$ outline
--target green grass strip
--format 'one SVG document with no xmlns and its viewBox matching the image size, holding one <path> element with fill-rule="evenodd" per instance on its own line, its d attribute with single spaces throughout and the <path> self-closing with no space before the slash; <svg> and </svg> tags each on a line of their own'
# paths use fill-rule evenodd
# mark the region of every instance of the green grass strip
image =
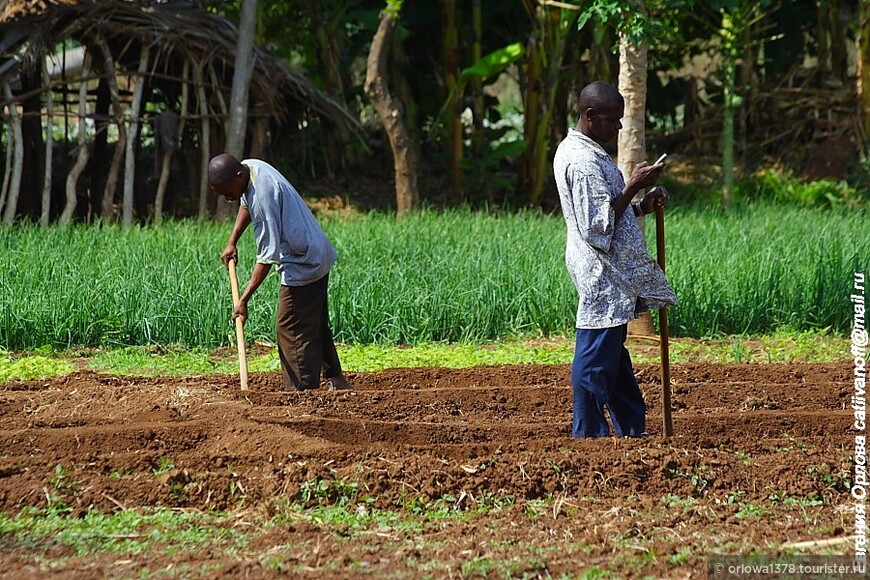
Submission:
<svg viewBox="0 0 870 580">
<path fill-rule="evenodd" d="M 172 555 L 196 550 L 203 546 L 216 544 L 235 545 L 244 542 L 244 536 L 232 528 L 220 526 L 229 516 L 207 512 L 182 512 L 159 508 L 142 512 L 126 510 L 113 514 L 106 514 L 96 511 L 88 511 L 81 517 L 73 517 L 48 510 L 26 509 L 14 516 L 0 512 L 0 533 L 14 539 L 10 542 L 16 550 L 37 553 L 63 547 L 71 548 L 77 556 L 108 553 L 127 554 L 142 554 L 158 548 L 166 554 Z"/>
<path fill-rule="evenodd" d="M 38 353 L 4 354 L 0 357 L 0 381 L 38 379 L 69 374 L 77 368 L 84 368 L 103 373 L 142 376 L 183 376 L 213 374 L 234 374 L 238 372 L 238 361 L 235 353 L 226 349 L 217 350 L 151 347 L 127 347 L 123 349 L 66 351 L 50 354 L 50 349 L 41 349 Z M 354 372 L 366 372 L 394 368 L 423 367 L 462 368 L 477 366 L 539 364 L 570 364 L 573 356 L 573 341 L 565 337 L 530 341 L 511 340 L 494 343 L 468 344 L 426 343 L 411 346 L 337 345 L 344 370 Z M 675 338 L 670 341 L 670 361 L 675 364 L 689 362 L 728 363 L 823 363 L 843 360 L 849 357 L 849 338 L 825 332 L 782 331 L 761 337 L 732 336 L 704 340 Z M 654 339 L 629 339 L 628 347 L 634 363 L 659 363 L 659 343 Z M 249 372 L 277 372 L 281 369 L 276 350 L 272 348 L 262 354 L 248 355 Z"/>
</svg>

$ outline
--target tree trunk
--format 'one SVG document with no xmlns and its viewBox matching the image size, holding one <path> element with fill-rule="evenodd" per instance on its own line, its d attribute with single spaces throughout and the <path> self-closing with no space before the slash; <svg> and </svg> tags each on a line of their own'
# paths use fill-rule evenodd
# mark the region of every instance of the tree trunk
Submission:
<svg viewBox="0 0 870 580">
<path fill-rule="evenodd" d="M 828 19 L 828 2 L 824 1 L 820 1 L 817 5 L 817 15 L 816 37 L 818 52 L 818 67 L 822 78 L 826 79 L 829 75 L 831 67 L 830 36 L 830 31 Z"/>
<path fill-rule="evenodd" d="M 111 96 L 108 82 L 105 77 L 101 77 L 98 85 L 94 110 L 95 134 L 92 148 L 91 159 L 87 167 L 89 183 L 88 189 L 89 193 L 86 223 L 91 224 L 95 218 L 99 218 L 102 214 L 103 195 L 105 188 L 109 165 L 107 157 L 107 141 L 108 128 L 111 124 L 109 118 L 111 103 Z M 63 83 L 62 88 L 65 94 L 67 84 Z M 66 115 L 63 116 L 66 122 Z"/>
<path fill-rule="evenodd" d="M 158 185 L 155 196 L 153 224 L 158 225 L 162 224 L 165 193 L 171 168 L 172 156 L 172 150 L 167 150 L 163 155 L 161 161 L 161 170 Z"/>
<path fill-rule="evenodd" d="M 570 36 L 566 41 L 561 65 L 557 79 L 557 88 L 553 106 L 551 139 L 553 143 L 560 143 L 566 137 L 569 127 L 573 126 L 569 119 L 579 118 L 579 107 L 572 95 L 577 95 L 589 81 L 587 74 L 588 61 L 583 60 L 588 53 L 586 45 L 582 40 L 579 30 L 578 33 Z"/>
<path fill-rule="evenodd" d="M 345 37 L 341 19 L 347 7 L 330 7 L 319 3 L 312 14 L 315 27 L 313 38 L 317 47 L 317 57 L 324 75 L 324 86 L 325 92 L 342 104 L 344 104 L 344 85 L 341 68 L 341 48 L 339 44 Z M 330 13 L 330 8 L 336 10 L 338 14 Z"/>
<path fill-rule="evenodd" d="M 87 97 L 88 91 L 87 82 L 82 80 L 79 89 L 78 134 L 78 152 L 77 159 L 67 176 L 66 183 L 66 201 L 65 206 L 58 220 L 59 225 L 66 225 L 71 219 L 76 207 L 76 187 L 78 179 L 87 164 L 89 157 L 89 151 L 87 145 L 86 123 L 87 109 Z M 86 53 L 83 64 L 81 74 L 81 79 L 88 79 L 90 68 L 90 54 Z"/>
<path fill-rule="evenodd" d="M 6 147 L 13 148 L 14 158 L 8 192 L 5 202 L 3 221 L 4 226 L 10 226 L 15 218 L 20 190 L 24 160 L 24 142 L 21 122 L 16 103 L 13 99 L 13 95 L 8 82 L 3 82 L 3 93 L 9 104 L 8 109 L 10 113 L 10 123 L 12 138 Z"/>
<path fill-rule="evenodd" d="M 256 16 L 257 4 L 256 0 L 245 0 L 242 4 L 242 8 L 238 40 L 236 50 L 235 66 L 229 111 L 226 151 L 241 160 L 245 153 L 245 142 L 247 123 L 249 87 L 254 65 L 253 54 L 254 35 L 256 31 Z"/>
<path fill-rule="evenodd" d="M 756 97 L 759 87 L 763 85 L 763 79 L 758 77 L 764 73 L 763 68 L 759 70 L 758 62 L 763 62 L 762 43 L 754 42 L 752 37 L 753 31 L 752 27 L 743 27 L 740 32 L 741 42 L 741 52 L 739 69 L 735 71 L 735 96 L 743 102 L 749 104 L 757 102 Z M 749 142 L 750 132 L 747 128 L 753 125 L 753 119 L 758 117 L 753 108 L 743 106 L 734 111 L 735 141 L 734 157 L 742 166 L 745 160 L 745 156 L 750 149 Z M 762 29 L 765 27 L 763 16 L 761 16 L 756 26 Z M 760 123 L 757 119 L 754 123 Z M 749 19 L 753 19 L 750 14 Z"/>
<path fill-rule="evenodd" d="M 140 122 L 139 120 L 145 83 L 145 79 L 149 58 L 149 47 L 144 45 L 141 51 L 139 64 L 131 107 L 131 117 L 126 144 L 124 186 L 123 193 L 123 227 L 128 228 L 132 226 L 135 177 L 135 155 Z"/>
<path fill-rule="evenodd" d="M 0 211 L 1 213 L 8 194 L 9 186 L 11 179 L 11 172 L 14 153 L 14 139 L 11 121 L 7 125 L 7 146 L 5 149 L 5 163 L 2 184 L 0 187 Z"/>
<path fill-rule="evenodd" d="M 526 81 L 527 88 L 524 94 L 524 135 L 527 145 L 522 161 L 521 178 L 526 195 L 526 202 L 533 205 L 538 204 L 547 179 L 552 177 L 550 149 L 553 115 L 560 71 L 568 37 L 572 32 L 576 33 L 577 11 L 557 9 L 540 4 L 535 7 L 533 32 L 528 43 L 528 77 Z"/>
<path fill-rule="evenodd" d="M 593 21 L 592 44 L 589 50 L 588 74 L 590 79 L 600 79 L 610 82 L 618 78 L 619 66 L 619 57 L 609 48 L 615 43 L 613 27 L 601 22 Z"/>
<path fill-rule="evenodd" d="M 229 118 L 229 110 L 223 93 L 216 88 L 222 86 L 213 67 L 209 64 L 208 69 L 209 77 L 212 84 L 214 96 L 216 97 L 219 107 L 221 116 L 224 118 Z"/>
<path fill-rule="evenodd" d="M 325 92 L 341 104 L 345 105 L 345 80 L 348 68 L 342 66 L 342 58 L 344 47 L 348 42 L 344 27 L 347 19 L 348 2 L 337 3 L 316 3 L 312 15 L 315 31 L 314 38 L 319 69 L 323 71 Z M 322 135 L 325 152 L 327 174 L 330 178 L 334 177 L 334 167 L 343 168 L 350 149 L 344 148 L 344 137 L 340 132 L 328 131 Z M 257 157 L 252 142 L 250 156 Z M 251 138 L 257 138 L 256 133 Z"/>
<path fill-rule="evenodd" d="M 263 116 L 257 116 L 254 121 L 254 128 L 252 132 L 252 137 L 249 154 L 253 158 L 262 158 L 266 157 L 266 150 L 268 146 L 268 139 L 267 135 L 268 123 L 268 118 Z"/>
<path fill-rule="evenodd" d="M 722 25 L 720 33 L 723 39 L 722 47 L 723 65 L 722 87 L 724 104 L 723 109 L 722 156 L 723 194 L 723 202 L 726 206 L 731 204 L 733 195 L 734 173 L 734 142 L 735 138 L 734 125 L 735 110 L 739 99 L 736 93 L 736 68 L 738 35 L 742 25 L 736 21 L 742 17 L 738 7 L 731 12 L 726 10 L 722 12 Z"/>
<path fill-rule="evenodd" d="M 817 29 L 819 57 L 819 67 L 822 73 L 822 81 L 834 79 L 845 83 L 848 79 L 848 52 L 846 31 L 841 18 L 842 7 L 841 0 L 819 1 L 817 5 L 818 15 L 818 24 Z"/>
<path fill-rule="evenodd" d="M 722 144 L 723 203 L 727 206 L 732 203 L 735 175 L 734 153 L 735 149 L 735 108 L 731 102 L 735 96 L 735 90 L 732 82 L 730 88 L 727 83 L 723 88 L 725 103 L 723 110 L 723 121 Z M 731 70 L 730 74 L 726 72 L 726 78 L 733 78 L 733 64 L 726 64 Z"/>
<path fill-rule="evenodd" d="M 242 4 L 238 39 L 236 49 L 235 67 L 229 111 L 226 147 L 226 151 L 241 160 L 244 156 L 247 124 L 249 87 L 254 65 L 253 51 L 256 28 L 256 20 L 257 4 L 256 0 L 245 0 Z M 238 207 L 237 202 L 233 204 L 219 204 L 215 216 L 217 220 L 226 220 L 230 214 L 230 210 L 237 211 Z"/>
<path fill-rule="evenodd" d="M 166 148 L 161 163 L 161 169 L 159 181 L 155 196 L 154 209 L 154 222 L 156 226 L 162 223 L 165 193 L 171 168 L 172 155 L 176 143 L 182 139 L 186 121 L 189 95 L 189 61 L 185 60 L 182 73 L 182 81 L 181 110 L 177 133 L 175 139 L 171 146 Z"/>
<path fill-rule="evenodd" d="M 107 44 L 102 38 L 97 40 L 103 55 L 106 78 L 109 87 L 112 103 L 113 114 L 118 133 L 118 139 L 109 170 L 102 199 L 101 218 L 104 222 L 112 219 L 114 198 L 127 139 L 126 125 L 123 118 L 123 113 L 120 98 L 120 92 L 117 84 L 116 71 L 113 57 Z"/>
<path fill-rule="evenodd" d="M 522 92 L 523 102 L 523 137 L 527 145 L 520 161 L 520 185 L 525 194 L 525 202 L 532 203 L 533 195 L 533 188 L 532 183 L 535 177 L 534 169 L 535 165 L 536 131 L 540 121 L 538 117 L 540 108 L 542 86 L 541 42 L 539 36 L 539 25 L 536 26 L 526 45 L 526 71 L 525 88 Z M 545 10 L 542 6 L 537 10 Z"/>
<path fill-rule="evenodd" d="M 26 94 L 21 102 L 21 126 L 23 141 L 23 162 L 16 215 L 20 218 L 37 219 L 40 213 L 40 195 L 43 185 L 43 173 L 45 166 L 42 114 L 44 107 L 41 91 L 42 87 L 42 76 L 37 61 L 35 70 L 21 75 L 21 91 Z"/>
<path fill-rule="evenodd" d="M 620 64 L 619 71 L 619 90 L 625 101 L 624 117 L 621 122 L 623 126 L 618 135 L 618 166 L 627 180 L 637 163 L 646 159 L 647 155 L 645 144 L 645 107 L 647 92 L 647 74 L 648 52 L 647 43 L 632 44 L 626 36 L 621 36 L 619 47 Z M 650 313 L 646 312 L 629 324 L 629 333 L 634 335 L 656 336 Z M 640 218 L 640 227 L 644 231 L 646 221 Z M 641 198 L 645 192 L 639 192 L 635 199 Z M 636 7 L 640 10 L 641 6 Z"/>
<path fill-rule="evenodd" d="M 459 37 L 458 26 L 456 16 L 456 0 L 442 0 L 443 34 L 443 71 L 448 102 L 446 122 L 447 126 L 447 155 L 451 165 L 451 182 L 453 198 L 457 201 L 463 201 L 463 175 L 461 163 L 463 156 L 463 128 L 461 118 L 461 114 L 463 110 L 463 96 L 458 90 L 460 66 Z"/>
<path fill-rule="evenodd" d="M 472 105 L 473 121 L 472 128 L 471 143 L 473 154 L 478 161 L 483 157 L 486 145 L 483 126 L 485 108 L 484 104 L 483 79 L 476 76 L 471 79 Z M 472 7 L 472 23 L 474 35 L 472 45 L 472 63 L 478 63 L 482 57 L 482 37 L 483 25 L 481 0 L 473 0 Z"/>
<path fill-rule="evenodd" d="M 645 107 L 647 92 L 647 72 L 648 52 L 646 43 L 632 44 L 624 35 L 620 40 L 619 47 L 620 63 L 618 87 L 625 101 L 624 117 L 621 122 L 623 126 L 618 135 L 618 166 L 627 180 L 635 166 L 647 157 L 645 142 Z"/>
<path fill-rule="evenodd" d="M 373 40 L 367 60 L 365 90 L 377 112 L 387 134 L 393 152 L 397 208 L 397 216 L 401 216 L 415 208 L 418 199 L 417 184 L 417 162 L 413 147 L 403 120 L 401 105 L 388 90 L 387 67 L 389 48 L 398 18 L 398 14 L 392 15 L 386 10 L 381 12 L 379 25 Z"/>
<path fill-rule="evenodd" d="M 42 72 L 43 84 L 47 88 L 45 105 L 46 115 L 45 160 L 45 166 L 41 202 L 40 223 L 44 226 L 49 225 L 52 182 L 53 138 L 53 116 L 54 102 L 50 76 L 49 77 L 47 66 L 43 60 Z"/>
<path fill-rule="evenodd" d="M 197 87 L 197 97 L 199 112 L 201 123 L 200 148 L 201 158 L 200 171 L 198 215 L 203 219 L 209 215 L 207 172 L 210 159 L 210 125 L 208 103 L 203 78 L 200 67 L 194 69 L 195 82 Z"/>
</svg>

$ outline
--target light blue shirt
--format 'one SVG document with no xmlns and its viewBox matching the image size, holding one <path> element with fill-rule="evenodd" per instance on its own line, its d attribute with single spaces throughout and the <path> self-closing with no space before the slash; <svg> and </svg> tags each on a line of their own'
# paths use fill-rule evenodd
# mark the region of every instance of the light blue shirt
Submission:
<svg viewBox="0 0 870 580">
<path fill-rule="evenodd" d="M 588 329 L 612 328 L 630 322 L 642 311 L 656 309 L 675 304 L 677 299 L 663 272 L 647 251 L 643 234 L 631 208 L 627 209 L 618 222 L 611 202 L 622 193 L 625 183 L 622 173 L 604 149 L 594 141 L 575 129 L 571 129 L 558 148 L 554 160 L 554 172 L 567 231 L 566 250 L 566 265 L 579 296 L 575 328 Z"/>
<path fill-rule="evenodd" d="M 241 162 L 250 169 L 250 185 L 239 201 L 250 212 L 257 248 L 257 263 L 276 265 L 282 286 L 303 286 L 323 278 L 337 260 L 337 253 L 319 224 L 296 190 L 278 170 L 264 161 L 253 159 L 246 159 Z"/>
</svg>

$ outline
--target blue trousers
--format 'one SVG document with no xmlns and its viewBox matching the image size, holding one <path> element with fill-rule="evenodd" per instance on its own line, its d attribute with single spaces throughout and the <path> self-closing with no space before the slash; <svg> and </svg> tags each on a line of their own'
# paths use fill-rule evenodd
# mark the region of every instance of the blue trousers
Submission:
<svg viewBox="0 0 870 580">
<path fill-rule="evenodd" d="M 603 329 L 576 329 L 575 352 L 572 367 L 573 415 L 572 434 L 574 438 L 605 437 L 611 434 L 604 415 L 604 406 L 608 409 L 615 434 L 620 437 L 640 436 L 645 430 L 645 418 L 646 406 L 633 372 L 630 356 L 624 345 L 627 335 L 627 324 L 616 327 Z"/>
</svg>

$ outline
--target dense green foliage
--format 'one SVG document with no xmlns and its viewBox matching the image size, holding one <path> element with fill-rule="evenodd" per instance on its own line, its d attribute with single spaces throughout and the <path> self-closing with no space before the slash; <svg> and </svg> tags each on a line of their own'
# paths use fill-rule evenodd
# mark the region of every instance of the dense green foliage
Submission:
<svg viewBox="0 0 870 580">
<path fill-rule="evenodd" d="M 516 336 L 566 335 L 572 328 L 577 298 L 564 267 L 564 226 L 560 217 L 532 211 L 501 215 L 459 210 L 415 214 L 399 221 L 381 212 L 343 218 L 320 218 L 342 257 L 330 278 L 330 303 L 336 340 L 346 343 L 416 343 L 428 341 L 475 341 Z M 232 343 L 231 302 L 228 275 L 217 257 L 231 226 L 189 221 L 142 229 L 18 226 L 0 231 L 0 283 L 4 298 L 0 305 L 0 346 L 10 350 L 29 350 L 41 346 L 173 344 L 208 347 Z M 681 301 L 669 314 L 673 335 L 710 336 L 720 333 L 764 333 L 779 328 L 848 330 L 852 321 L 849 297 L 854 271 L 866 272 L 870 246 L 866 210 L 819 209 L 754 204 L 727 211 L 717 208 L 673 208 L 667 215 L 667 273 Z M 271 275 L 250 304 L 247 339 L 272 339 L 278 276 Z M 240 283 L 246 283 L 254 253 L 250 231 L 240 241 Z M 654 254 L 654 229 L 651 223 L 648 232 Z"/>
<path fill-rule="evenodd" d="M 549 158 L 567 128 L 578 120 L 577 91 L 589 80 L 600 79 L 616 84 L 620 65 L 617 47 L 621 34 L 649 48 L 645 89 L 647 140 L 650 160 L 666 148 L 674 157 L 711 159 L 719 167 L 726 106 L 730 116 L 751 117 L 752 122 L 738 122 L 732 160 L 737 176 L 779 163 L 803 174 L 818 175 L 806 165 L 814 150 L 832 135 L 832 128 L 849 134 L 857 119 L 850 113 L 856 95 L 837 87 L 854 87 L 855 40 L 861 27 L 855 3 L 791 0 L 787 2 L 728 0 L 646 0 L 639 4 L 630 0 L 567 0 L 561 3 L 485 0 L 477 2 L 403 2 L 397 38 L 390 48 L 390 86 L 402 104 L 404 124 L 421 154 L 421 199 L 450 199 L 450 203 L 503 203 L 536 205 L 539 197 L 530 185 L 529 171 L 545 173 L 544 195 L 555 190 L 547 165 L 530 163 L 536 154 L 549 149 Z M 318 2 L 261 1 L 257 43 L 298 68 L 362 119 L 372 118 L 371 104 L 363 90 L 365 63 L 385 0 L 322 0 Z M 292 138 L 275 140 L 271 160 L 287 172 L 295 183 L 335 171 L 337 156 L 368 174 L 373 160 L 341 135 L 313 128 L 299 147 Z M 867 178 L 867 169 L 856 166 L 863 149 L 827 151 L 824 159 L 832 173 L 854 184 Z M 510 47 L 516 66 L 509 75 L 492 74 L 485 55 L 502 54 Z M 234 22 L 239 22 L 240 1 L 213 3 L 210 9 Z M 820 112 L 808 94 L 818 94 L 828 110 L 823 124 L 813 122 Z M 463 143 L 456 145 L 453 119 L 462 114 Z M 470 82 L 463 82 L 468 70 L 490 69 Z M 845 174 L 831 161 L 842 156 L 851 165 Z M 311 155 L 311 139 L 330 153 Z M 866 147 L 868 141 L 855 133 L 853 141 Z M 537 88 L 547 86 L 547 98 Z M 512 146 L 509 155 L 499 146 Z"/>
</svg>

